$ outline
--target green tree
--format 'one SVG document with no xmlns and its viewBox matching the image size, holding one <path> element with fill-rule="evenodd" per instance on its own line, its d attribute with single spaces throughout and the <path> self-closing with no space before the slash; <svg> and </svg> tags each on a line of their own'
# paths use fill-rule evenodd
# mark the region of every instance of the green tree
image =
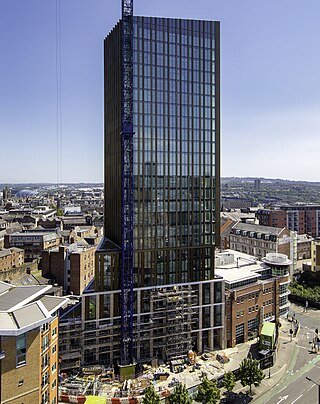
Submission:
<svg viewBox="0 0 320 404">
<path fill-rule="evenodd" d="M 159 395 L 156 393 L 153 385 L 149 385 L 144 391 L 145 397 L 144 395 L 143 404 L 161 404 L 161 401 Z"/>
<path fill-rule="evenodd" d="M 63 216 L 63 209 L 61 208 L 57 208 L 57 216 Z"/>
<path fill-rule="evenodd" d="M 240 380 L 243 387 L 248 386 L 250 386 L 250 392 L 251 394 L 251 389 L 253 384 L 257 388 L 261 383 L 265 376 L 261 369 L 260 368 L 259 361 L 255 359 L 253 359 L 251 353 L 249 358 L 245 358 L 240 364 L 240 369 L 239 367 L 240 375 Z"/>
<path fill-rule="evenodd" d="M 188 396 L 188 392 L 185 385 L 179 384 L 175 389 L 174 393 L 170 395 L 168 399 L 169 403 L 170 404 L 192 404 L 192 399 Z"/>
<path fill-rule="evenodd" d="M 216 380 L 209 380 L 205 377 L 203 381 L 198 387 L 198 392 L 195 398 L 195 400 L 204 404 L 216 404 L 220 399 L 220 391 L 218 387 L 217 388 L 217 384 Z"/>
<path fill-rule="evenodd" d="M 234 374 L 232 373 L 234 372 L 229 371 L 224 374 L 223 383 L 223 387 L 227 390 L 228 394 L 229 401 L 230 399 L 232 391 L 235 386 L 236 383 Z"/>
</svg>

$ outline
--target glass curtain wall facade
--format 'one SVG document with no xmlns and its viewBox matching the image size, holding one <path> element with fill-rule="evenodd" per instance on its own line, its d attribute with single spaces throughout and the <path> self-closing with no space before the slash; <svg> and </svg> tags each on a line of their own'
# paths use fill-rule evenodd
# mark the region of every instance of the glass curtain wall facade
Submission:
<svg viewBox="0 0 320 404">
<path fill-rule="evenodd" d="M 134 77 L 133 81 L 134 93 L 134 169 L 135 187 L 134 202 L 135 210 L 134 245 L 135 255 L 134 259 L 137 277 L 135 284 L 143 286 L 198 281 L 213 278 L 213 247 L 215 243 L 216 191 L 219 187 L 216 160 L 218 105 L 216 105 L 216 59 L 217 23 L 213 22 L 152 18 L 134 18 Z"/>
<path fill-rule="evenodd" d="M 140 360 L 161 356 L 165 359 L 178 355 L 191 348 L 201 351 L 204 347 L 221 346 L 224 285 L 214 274 L 214 250 L 219 238 L 220 126 L 219 61 L 219 22 L 172 19 L 134 16 L 133 21 L 133 102 L 134 121 L 133 154 L 134 196 L 132 201 L 134 209 L 134 315 L 135 357 Z M 97 252 L 97 260 L 95 293 L 89 294 L 85 306 L 89 307 L 89 300 L 95 299 L 94 314 L 86 315 L 86 320 L 97 320 L 112 323 L 113 339 L 119 334 L 120 314 L 120 275 L 119 260 L 121 238 L 121 20 L 105 40 L 105 239 Z M 110 341 L 110 348 L 105 349 L 106 362 L 117 357 Z M 168 348 L 169 336 L 173 344 L 172 348 Z M 100 344 L 96 352 L 103 352 Z"/>
</svg>

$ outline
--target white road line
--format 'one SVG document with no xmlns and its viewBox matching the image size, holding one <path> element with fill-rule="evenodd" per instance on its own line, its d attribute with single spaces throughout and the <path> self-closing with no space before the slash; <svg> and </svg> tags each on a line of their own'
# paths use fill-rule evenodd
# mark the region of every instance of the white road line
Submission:
<svg viewBox="0 0 320 404">
<path fill-rule="evenodd" d="M 310 390 L 316 385 L 314 384 L 313 384 L 304 392 L 306 393 Z"/>
<path fill-rule="evenodd" d="M 273 376 L 282 371 L 284 367 L 288 366 L 285 364 L 284 364 L 280 369 L 273 373 L 272 372 L 272 376 Z"/>
<path fill-rule="evenodd" d="M 310 351 L 311 351 L 311 347 L 305 347 L 297 344 L 297 347 L 303 349 Z"/>
<path fill-rule="evenodd" d="M 302 393 L 300 396 L 295 399 L 295 400 L 290 403 L 293 404 L 302 397 Z"/>
<path fill-rule="evenodd" d="M 288 395 L 286 395 L 282 397 L 281 396 L 279 397 L 280 399 L 277 403 L 277 404 L 281 404 L 280 403 L 288 398 Z"/>
</svg>

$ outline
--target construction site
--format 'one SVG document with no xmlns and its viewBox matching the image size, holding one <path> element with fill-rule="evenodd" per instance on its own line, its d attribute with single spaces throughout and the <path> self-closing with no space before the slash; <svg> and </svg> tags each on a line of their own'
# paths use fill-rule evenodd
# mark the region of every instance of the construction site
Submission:
<svg viewBox="0 0 320 404">
<path fill-rule="evenodd" d="M 237 353 L 237 348 L 211 353 L 206 353 L 198 358 L 195 352 L 191 351 L 177 359 L 171 361 L 167 364 L 162 364 L 158 366 L 144 365 L 143 372 L 132 379 L 120 381 L 114 370 L 99 366 L 82 368 L 78 374 L 67 377 L 65 374 L 59 385 L 59 398 L 60 402 L 77 402 L 90 403 L 92 396 L 103 401 L 100 403 L 129 403 L 133 404 L 142 402 L 145 388 L 152 384 L 163 402 L 173 392 L 176 385 L 182 383 L 187 386 L 190 397 L 196 394 L 198 384 L 202 382 L 204 375 L 210 379 L 219 379 L 224 373 L 226 364 L 229 364 L 228 369 L 237 366 L 237 361 L 233 360 L 233 354 Z M 92 401 L 99 403 L 100 401 Z"/>
<path fill-rule="evenodd" d="M 105 170 L 105 192 L 104 237 L 96 251 L 94 283 L 88 285 L 73 308 L 63 313 L 60 319 L 60 368 L 64 376 L 60 388 L 62 401 L 63 396 L 99 395 L 107 399 L 138 400 L 147 385 L 152 382 L 163 397 L 169 394 L 177 379 L 175 375 L 184 375 L 188 386 L 196 385 L 203 373 L 210 373 L 213 377 L 219 374 L 221 367 L 214 354 L 195 363 L 194 351 L 200 355 L 224 348 L 224 280 L 214 272 L 214 254 L 216 241 L 219 237 L 219 165 L 212 156 L 219 155 L 220 118 L 218 86 L 219 78 L 219 22 L 135 16 L 133 10 L 133 0 L 121 0 L 121 18 L 104 40 Z M 183 95 L 181 91 L 171 91 L 171 87 L 179 88 L 183 80 L 187 87 L 190 80 L 203 82 L 214 92 L 206 97 L 206 111 L 212 118 L 205 120 L 204 105 L 195 113 L 193 108 L 194 96 Z M 183 73 L 175 67 L 192 48 L 191 59 L 195 59 Z M 185 129 L 184 123 L 194 121 L 207 132 L 200 137 L 198 130 Z M 146 130 L 144 119 L 150 108 L 154 111 Z M 194 151 L 205 150 L 206 158 L 197 157 L 196 165 Z M 102 369 L 99 374 L 87 374 L 88 367 Z M 157 115 L 170 116 L 170 122 L 154 119 Z M 213 364 L 206 370 L 208 364 L 200 362 L 211 359 Z M 156 70 L 156 64 L 161 64 L 164 69 Z M 75 374 L 72 380 L 64 375 Z M 181 47 L 180 56 L 174 51 Z M 78 386 L 77 393 L 73 389 L 74 384 Z M 169 38 L 173 46 L 167 47 Z"/>
<path fill-rule="evenodd" d="M 221 285 L 221 281 L 217 279 L 209 282 L 162 287 L 134 289 L 135 300 L 139 303 L 133 319 L 133 344 L 134 358 L 141 358 L 136 361 L 135 371 L 140 372 L 141 363 L 169 362 L 193 349 L 199 352 L 216 349 L 223 347 L 223 336 L 222 316 L 223 310 L 216 310 L 222 305 L 214 303 L 214 292 L 217 285 Z M 60 317 L 60 344 L 61 372 L 68 372 L 78 368 L 82 365 L 102 365 L 108 367 L 112 366 L 120 360 L 116 349 L 120 349 L 121 325 L 120 317 L 115 315 L 112 307 L 119 298 L 119 292 L 111 291 L 98 294 L 94 293 L 83 294 L 82 301 L 70 308 Z M 199 330 L 199 321 L 204 321 L 209 330 L 205 333 Z M 109 308 L 108 317 L 105 316 L 105 306 Z M 204 295 L 209 295 L 207 305 Z M 216 300 L 220 299 L 219 295 Z M 201 344 L 204 339 L 205 343 Z"/>
<path fill-rule="evenodd" d="M 144 325 L 143 332 L 149 331 L 149 336 L 148 341 L 151 338 L 153 349 L 158 352 L 158 358 L 164 358 L 168 361 L 173 359 L 177 356 L 177 352 L 188 352 L 192 347 L 192 335 L 191 337 L 192 326 L 196 321 L 195 314 L 196 312 L 193 307 L 196 300 L 195 291 L 190 287 L 176 288 L 174 287 L 169 290 L 161 289 L 149 292 L 149 294 L 144 298 L 150 300 L 150 308 L 152 313 L 149 330 Z M 166 338 L 169 334 L 170 339 Z"/>
</svg>

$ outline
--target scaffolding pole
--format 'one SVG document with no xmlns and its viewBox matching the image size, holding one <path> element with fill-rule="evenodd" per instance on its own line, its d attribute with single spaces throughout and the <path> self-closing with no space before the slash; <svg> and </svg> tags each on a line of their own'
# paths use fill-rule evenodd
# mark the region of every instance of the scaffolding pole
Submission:
<svg viewBox="0 0 320 404">
<path fill-rule="evenodd" d="M 195 321 L 193 317 L 194 312 L 193 305 L 193 301 L 196 297 L 192 288 L 180 288 L 174 287 L 174 288 L 159 290 L 151 292 L 150 296 L 153 306 L 153 321 L 156 330 L 164 329 L 162 333 L 155 336 L 153 339 L 158 340 L 153 347 L 159 348 L 163 348 L 165 352 L 166 360 L 168 360 L 183 354 L 192 348 L 192 339 L 191 334 L 193 321 Z"/>
</svg>

